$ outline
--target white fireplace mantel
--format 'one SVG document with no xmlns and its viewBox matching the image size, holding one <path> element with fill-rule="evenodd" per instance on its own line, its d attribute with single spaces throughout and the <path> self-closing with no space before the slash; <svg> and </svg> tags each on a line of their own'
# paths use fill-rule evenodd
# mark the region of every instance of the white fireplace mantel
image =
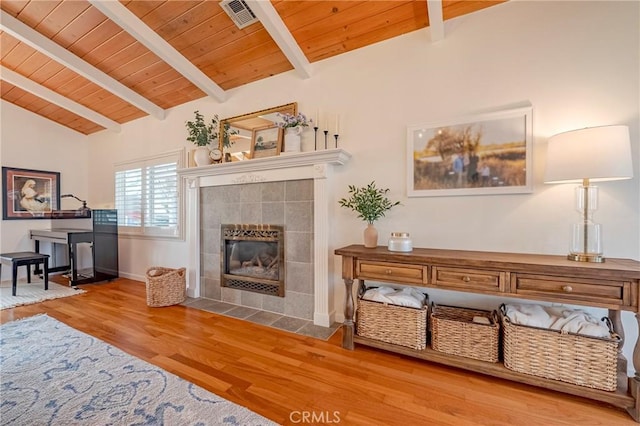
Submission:
<svg viewBox="0 0 640 426">
<path fill-rule="evenodd" d="M 189 263 L 187 280 L 188 296 L 200 298 L 200 188 L 214 186 L 307 179 L 314 179 L 314 236 L 313 240 L 314 256 L 314 324 L 327 327 L 335 320 L 335 309 L 333 305 L 333 284 L 330 280 L 331 271 L 328 235 L 330 227 L 329 205 L 330 201 L 332 167 L 346 164 L 352 155 L 342 149 L 325 150 L 290 154 L 258 159 L 182 169 L 178 171 L 178 176 L 182 179 L 185 196 L 186 237 L 189 253 Z"/>
</svg>

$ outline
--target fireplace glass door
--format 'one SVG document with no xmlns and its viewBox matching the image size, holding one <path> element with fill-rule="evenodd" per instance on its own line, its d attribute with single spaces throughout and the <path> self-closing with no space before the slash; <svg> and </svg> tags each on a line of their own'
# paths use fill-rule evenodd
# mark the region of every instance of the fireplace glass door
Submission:
<svg viewBox="0 0 640 426">
<path fill-rule="evenodd" d="M 276 296 L 284 297 L 284 233 L 283 226 L 258 224 L 254 225 L 247 224 L 237 225 L 221 225 L 221 286 Z"/>
</svg>

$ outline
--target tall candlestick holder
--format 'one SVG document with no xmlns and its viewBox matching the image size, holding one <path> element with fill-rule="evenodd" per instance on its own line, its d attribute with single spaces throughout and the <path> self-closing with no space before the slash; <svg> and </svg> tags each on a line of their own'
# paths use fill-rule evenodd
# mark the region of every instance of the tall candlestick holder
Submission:
<svg viewBox="0 0 640 426">
<path fill-rule="evenodd" d="M 338 142 L 339 134 L 335 134 L 333 135 L 335 139 L 335 148 L 338 148 Z"/>
<path fill-rule="evenodd" d="M 314 145 L 316 151 L 317 149 L 317 132 L 319 128 L 316 126 L 313 127 L 314 131 Z"/>
<path fill-rule="evenodd" d="M 327 148 L 327 139 L 329 131 L 328 130 L 324 130 L 323 133 L 324 133 L 325 147 L 325 151 Z"/>
</svg>

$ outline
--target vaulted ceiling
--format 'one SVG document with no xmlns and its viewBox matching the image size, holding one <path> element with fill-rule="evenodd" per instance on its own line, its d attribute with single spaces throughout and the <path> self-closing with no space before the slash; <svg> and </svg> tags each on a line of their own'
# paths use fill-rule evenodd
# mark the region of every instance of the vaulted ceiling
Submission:
<svg viewBox="0 0 640 426">
<path fill-rule="evenodd" d="M 227 90 L 294 69 L 301 78 L 313 78 L 312 63 L 429 26 L 431 30 L 431 43 L 444 38 L 444 21 L 498 4 L 504 1 L 437 0 L 391 1 L 269 0 L 232 0 L 230 5 L 237 9 L 247 6 L 258 21 L 240 29 L 216 0 L 197 1 L 65 0 L 1 0 L 0 8 L 0 98 L 84 134 L 90 134 L 107 128 L 118 131 L 121 124 L 148 115 L 163 119 L 167 109 L 208 95 L 222 103 L 229 97 Z"/>
</svg>

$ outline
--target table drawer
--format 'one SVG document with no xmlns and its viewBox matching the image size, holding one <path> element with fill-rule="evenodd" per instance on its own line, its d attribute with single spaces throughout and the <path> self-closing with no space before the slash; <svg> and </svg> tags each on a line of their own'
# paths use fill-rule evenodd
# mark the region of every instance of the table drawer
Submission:
<svg viewBox="0 0 640 426">
<path fill-rule="evenodd" d="M 431 284 L 438 287 L 457 289 L 464 289 L 476 292 L 494 292 L 498 291 L 501 292 L 505 291 L 506 285 L 506 272 L 446 267 L 433 266 Z"/>
<path fill-rule="evenodd" d="M 514 281 L 516 293 L 523 296 L 532 296 L 551 299 L 555 301 L 561 300 L 580 302 L 589 302 L 597 304 L 622 305 L 631 305 L 631 283 L 622 281 L 596 280 L 555 276 L 546 276 L 523 274 L 515 274 L 511 277 Z"/>
<path fill-rule="evenodd" d="M 410 265 L 387 262 L 357 261 L 356 269 L 357 271 L 357 278 L 362 279 L 369 279 L 421 285 L 425 284 L 426 271 L 426 266 L 416 265 Z"/>
</svg>

